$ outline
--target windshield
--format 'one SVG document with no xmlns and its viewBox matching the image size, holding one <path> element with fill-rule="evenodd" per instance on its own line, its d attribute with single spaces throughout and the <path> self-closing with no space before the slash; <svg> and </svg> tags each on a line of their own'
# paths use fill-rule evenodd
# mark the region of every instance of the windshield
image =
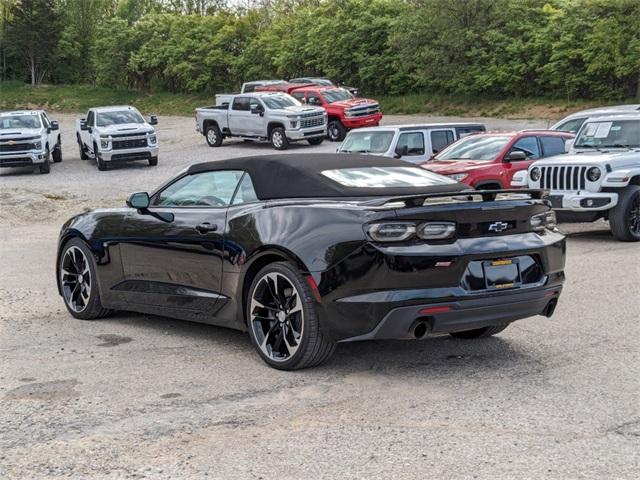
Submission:
<svg viewBox="0 0 640 480">
<path fill-rule="evenodd" d="M 271 95 L 267 95 L 260 97 L 269 109 L 281 109 L 294 106 L 301 106 L 300 102 L 294 98 L 288 95 L 282 94 L 275 94 Z"/>
<path fill-rule="evenodd" d="M 141 124 L 145 122 L 143 118 L 137 111 L 131 110 L 124 110 L 118 111 L 101 112 L 97 114 L 96 125 L 99 127 L 103 127 L 111 125 L 126 124 Z"/>
<path fill-rule="evenodd" d="M 448 147 L 434 158 L 438 160 L 474 160 L 481 161 L 494 160 L 512 138 L 512 136 L 482 136 L 474 135 L 462 139 Z"/>
<path fill-rule="evenodd" d="M 640 120 L 621 120 L 619 121 L 599 121 L 586 123 L 581 130 L 574 144 L 574 148 L 606 148 L 627 147 L 636 148 L 640 147 Z"/>
<path fill-rule="evenodd" d="M 322 97 L 324 98 L 325 102 L 330 103 L 347 100 L 354 98 L 352 94 L 346 90 L 341 88 L 335 88 L 337 89 L 328 90 L 321 93 Z"/>
<path fill-rule="evenodd" d="M 427 187 L 431 186 L 455 184 L 455 181 L 447 177 L 439 175 L 421 168 L 408 166 L 409 167 L 369 167 L 351 168 L 328 170 L 323 171 L 322 175 L 344 186 L 350 187 L 373 188 L 414 187 Z"/>
<path fill-rule="evenodd" d="M 355 153 L 383 153 L 388 151 L 394 136 L 394 131 L 373 131 L 365 132 L 351 131 L 348 135 L 344 142 L 340 148 L 340 152 Z"/>
<path fill-rule="evenodd" d="M 0 130 L 17 129 L 34 129 L 41 128 L 41 123 L 38 115 L 22 114 L 17 114 L 11 115 L 0 116 Z"/>
</svg>

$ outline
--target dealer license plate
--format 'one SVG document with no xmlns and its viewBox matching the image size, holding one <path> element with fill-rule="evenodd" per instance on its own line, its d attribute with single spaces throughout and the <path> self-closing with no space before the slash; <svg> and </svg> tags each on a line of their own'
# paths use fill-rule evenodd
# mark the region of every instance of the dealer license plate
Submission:
<svg viewBox="0 0 640 480">
<path fill-rule="evenodd" d="M 489 289 L 499 289 L 510 288 L 518 286 L 521 282 L 519 264 L 517 260 L 507 259 L 482 262 L 483 266 L 485 278 L 486 286 Z"/>
</svg>

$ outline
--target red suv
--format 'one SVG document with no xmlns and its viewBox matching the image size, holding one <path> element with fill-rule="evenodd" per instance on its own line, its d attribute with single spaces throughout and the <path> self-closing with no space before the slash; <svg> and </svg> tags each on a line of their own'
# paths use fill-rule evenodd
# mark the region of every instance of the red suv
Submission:
<svg viewBox="0 0 640 480">
<path fill-rule="evenodd" d="M 540 130 L 526 130 L 518 132 L 477 134 L 465 137 L 447 147 L 431 159 L 420 166 L 434 172 L 451 177 L 457 181 L 478 189 L 509 189 L 513 175 L 518 171 L 527 169 L 532 162 L 541 158 L 565 153 L 565 142 L 575 136 L 566 132 Z"/>
</svg>

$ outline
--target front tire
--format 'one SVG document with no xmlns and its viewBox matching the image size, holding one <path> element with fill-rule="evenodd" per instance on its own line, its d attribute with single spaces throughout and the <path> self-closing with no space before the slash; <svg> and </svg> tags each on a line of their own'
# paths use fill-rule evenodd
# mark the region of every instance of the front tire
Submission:
<svg viewBox="0 0 640 480">
<path fill-rule="evenodd" d="M 507 328 L 509 324 L 499 324 L 501 325 L 496 325 L 470 330 L 455 332 L 450 332 L 450 335 L 456 338 L 465 339 L 469 339 L 486 338 L 497 334 L 501 332 Z"/>
<path fill-rule="evenodd" d="M 279 150 L 286 150 L 289 146 L 289 141 L 286 135 L 284 128 L 280 127 L 275 127 L 271 132 L 270 136 L 270 140 L 272 145 L 274 149 Z"/>
<path fill-rule="evenodd" d="M 295 266 L 287 262 L 278 262 L 266 266 L 258 272 L 251 285 L 246 303 L 247 324 L 252 342 L 261 358 L 271 367 L 282 370 L 294 370 L 316 366 L 328 360 L 335 351 L 336 344 L 325 337 L 321 331 L 317 312 L 309 284 Z"/>
<path fill-rule="evenodd" d="M 335 142 L 342 141 L 346 137 L 347 131 L 346 127 L 338 120 L 331 120 L 328 125 L 327 130 L 327 135 L 331 142 Z"/>
<path fill-rule="evenodd" d="M 618 203 L 611 212 L 609 216 L 610 228 L 613 235 L 618 241 L 633 242 L 640 241 L 640 186 L 636 185 L 628 185 L 619 195 Z"/>
<path fill-rule="evenodd" d="M 100 156 L 98 150 L 97 144 L 95 142 L 93 146 L 94 148 L 94 157 L 96 160 L 99 172 L 100 171 L 105 171 L 108 169 L 108 165 Z"/>
<path fill-rule="evenodd" d="M 323 137 L 315 137 L 317 138 L 312 138 L 307 140 L 310 145 L 315 146 L 319 145 L 323 143 L 324 139 Z"/>
<path fill-rule="evenodd" d="M 62 162 L 62 153 L 61 138 L 59 137 L 56 145 L 52 153 L 52 158 L 54 162 L 54 163 L 58 163 Z"/>
<path fill-rule="evenodd" d="M 156 156 L 154 157 L 150 157 L 149 160 L 149 165 L 152 166 L 157 166 L 158 162 L 158 157 Z"/>
<path fill-rule="evenodd" d="M 206 128 L 205 137 L 207 142 L 210 147 L 219 147 L 222 143 L 223 137 L 218 126 L 216 125 L 211 125 Z"/>
<path fill-rule="evenodd" d="M 77 238 L 73 238 L 66 244 L 58 261 L 58 278 L 60 283 L 63 299 L 66 307 L 73 317 L 84 320 L 92 320 L 107 316 L 111 311 L 102 306 L 98 289 L 96 269 L 94 257 L 85 243 Z"/>
<path fill-rule="evenodd" d="M 83 145 L 83 143 L 79 135 L 77 135 L 77 143 L 78 143 L 80 159 L 83 160 L 88 160 L 88 155 L 87 155 Z"/>
<path fill-rule="evenodd" d="M 45 159 L 43 164 L 39 165 L 39 172 L 42 174 L 46 174 L 50 173 L 50 152 L 48 147 L 47 147 L 45 155 Z"/>
</svg>

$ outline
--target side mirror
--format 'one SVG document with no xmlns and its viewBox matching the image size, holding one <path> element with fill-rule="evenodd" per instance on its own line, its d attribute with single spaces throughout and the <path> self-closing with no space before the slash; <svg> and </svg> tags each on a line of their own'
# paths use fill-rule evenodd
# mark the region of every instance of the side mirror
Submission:
<svg viewBox="0 0 640 480">
<path fill-rule="evenodd" d="M 433 150 L 432 148 L 432 154 L 434 155 L 438 154 L 440 150 L 434 148 Z"/>
<path fill-rule="evenodd" d="M 52 121 L 50 127 L 49 126 L 50 131 L 55 131 L 59 130 L 59 123 L 56 121 Z"/>
<path fill-rule="evenodd" d="M 569 153 L 574 143 L 574 140 L 576 139 L 567 139 L 565 142 L 564 147 L 565 153 Z"/>
<path fill-rule="evenodd" d="M 395 158 L 400 159 L 398 158 L 403 158 L 401 157 L 408 155 L 408 145 L 405 145 L 401 147 L 396 147 L 395 152 Z"/>
<path fill-rule="evenodd" d="M 316 106 L 319 105 L 321 105 L 321 103 L 319 99 L 315 97 L 310 97 L 307 102 L 308 104 Z"/>
<path fill-rule="evenodd" d="M 153 115 L 152 114 L 149 118 L 149 122 L 147 122 L 151 125 L 156 125 L 158 124 L 158 120 L 157 116 Z"/>
<path fill-rule="evenodd" d="M 514 150 L 505 155 L 504 160 L 508 162 L 513 161 L 518 161 L 527 160 L 527 156 L 524 151 Z"/>
<path fill-rule="evenodd" d="M 81 119 L 80 122 L 80 129 L 83 131 L 87 131 L 88 129 L 88 125 L 87 127 L 86 121 L 85 119 Z"/>
<path fill-rule="evenodd" d="M 140 210 L 144 210 L 148 208 L 150 204 L 150 200 L 149 196 L 147 192 L 139 192 L 131 195 L 128 199 L 126 203 L 128 207 L 133 208 Z"/>
<path fill-rule="evenodd" d="M 258 114 L 262 115 L 264 111 L 264 108 L 260 105 L 255 105 L 255 104 L 251 106 L 251 113 L 254 114 Z"/>
</svg>

